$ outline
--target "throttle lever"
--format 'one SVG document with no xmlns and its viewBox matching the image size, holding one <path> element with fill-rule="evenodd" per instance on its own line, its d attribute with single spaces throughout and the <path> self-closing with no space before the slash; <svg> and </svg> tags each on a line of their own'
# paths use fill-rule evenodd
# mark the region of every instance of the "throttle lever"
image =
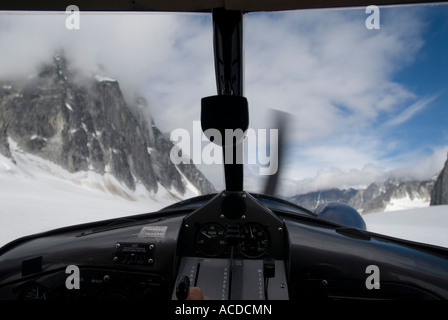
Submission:
<svg viewBox="0 0 448 320">
<path fill-rule="evenodd" d="M 268 289 L 269 279 L 275 277 L 275 261 L 271 258 L 265 258 L 263 261 L 263 265 L 264 283 L 265 299 L 268 300 Z"/>
<path fill-rule="evenodd" d="M 184 276 L 179 279 L 179 280 L 176 287 L 176 296 L 178 300 L 186 300 L 188 296 L 190 287 L 190 280 L 188 276 Z"/>
</svg>

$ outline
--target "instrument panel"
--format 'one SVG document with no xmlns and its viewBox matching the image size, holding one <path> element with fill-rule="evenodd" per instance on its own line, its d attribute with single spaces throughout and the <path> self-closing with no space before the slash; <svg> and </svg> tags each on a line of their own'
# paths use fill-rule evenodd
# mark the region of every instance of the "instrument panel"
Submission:
<svg viewBox="0 0 448 320">
<path fill-rule="evenodd" d="M 182 240 L 179 242 L 180 256 L 215 258 L 229 258 L 233 257 L 245 259 L 260 259 L 267 258 L 284 259 L 285 228 L 283 220 L 279 219 L 274 213 L 254 199 L 251 195 L 244 192 L 226 192 L 219 194 L 206 204 L 184 218 L 180 235 Z"/>
<path fill-rule="evenodd" d="M 262 205 L 251 195 L 245 192 L 236 192 L 224 191 L 196 210 L 185 216 L 179 235 L 178 255 L 180 260 L 176 284 L 187 276 L 191 285 L 200 287 L 211 299 L 222 300 L 264 300 L 269 298 L 283 300 L 288 300 L 288 289 L 284 262 L 287 258 L 287 237 L 284 221 L 268 208 Z M 172 299 L 179 298 L 173 294 Z"/>
<path fill-rule="evenodd" d="M 268 253 L 270 246 L 270 236 L 268 230 L 262 224 L 255 222 L 251 222 L 236 226 L 239 230 L 238 239 L 237 251 L 243 256 L 247 258 L 258 258 L 264 256 Z M 211 222 L 201 226 L 197 232 L 195 245 L 197 250 L 205 257 L 217 257 L 223 254 L 228 247 L 227 240 L 227 229 L 222 224 Z"/>
</svg>

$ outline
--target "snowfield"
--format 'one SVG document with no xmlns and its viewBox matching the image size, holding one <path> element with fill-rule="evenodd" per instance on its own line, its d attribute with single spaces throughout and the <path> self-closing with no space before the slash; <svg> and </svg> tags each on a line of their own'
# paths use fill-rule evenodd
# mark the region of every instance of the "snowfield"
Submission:
<svg viewBox="0 0 448 320">
<path fill-rule="evenodd" d="M 160 185 L 156 194 L 147 191 L 141 184 L 137 184 L 136 190 L 132 191 L 109 174 L 102 176 L 91 171 L 87 172 L 70 173 L 61 167 L 47 160 L 22 152 L 13 141 L 9 140 L 11 152 L 16 163 L 0 154 L 0 247 L 16 238 L 57 228 L 78 224 L 156 211 L 180 200 L 198 195 L 198 190 L 187 181 L 186 192 L 183 196 L 176 191 L 166 189 Z"/>
<path fill-rule="evenodd" d="M 156 194 L 148 192 L 142 185 L 138 185 L 136 191 L 131 191 L 109 174 L 101 175 L 91 172 L 70 173 L 53 163 L 23 152 L 10 140 L 10 148 L 16 163 L 0 154 L 0 218 L 1 224 L 0 247 L 11 241 L 20 237 L 61 227 L 95 221 L 156 211 L 180 200 L 198 195 L 198 190 L 187 182 L 187 192 L 183 195 L 171 190 L 167 190 L 161 186 Z M 363 215 L 369 231 L 415 241 L 448 247 L 448 205 L 429 207 L 427 203 L 421 201 L 413 205 L 420 208 L 367 214 Z M 387 207 L 388 210 L 410 208 L 412 204 L 410 199 L 398 199 L 393 207 Z"/>
<path fill-rule="evenodd" d="M 441 246 L 448 248 L 448 205 L 435 206 L 394 211 L 367 214 L 363 216 L 367 226 L 367 230 L 370 231 L 404 239 Z"/>
</svg>

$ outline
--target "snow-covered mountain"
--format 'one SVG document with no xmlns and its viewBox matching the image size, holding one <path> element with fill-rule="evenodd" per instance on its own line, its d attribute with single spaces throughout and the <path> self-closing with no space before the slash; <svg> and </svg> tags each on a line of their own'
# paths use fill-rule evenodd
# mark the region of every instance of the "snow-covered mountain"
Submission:
<svg viewBox="0 0 448 320">
<path fill-rule="evenodd" d="M 353 207 L 361 213 L 365 213 L 389 211 L 400 210 L 429 206 L 431 199 L 431 194 L 434 187 L 435 180 L 419 181 L 402 181 L 391 178 L 384 182 L 370 184 L 367 188 L 356 189 L 352 188 L 348 189 L 334 189 L 312 192 L 291 197 L 287 200 L 309 209 L 313 210 L 320 205 L 330 202 L 340 202 L 345 203 Z"/>
<path fill-rule="evenodd" d="M 147 101 L 140 97 L 130 102 L 126 101 L 118 81 L 104 76 L 96 75 L 88 76 L 71 68 L 64 55 L 55 55 L 53 61 L 43 66 L 38 74 L 26 79 L 0 80 L 0 154 L 17 164 L 20 156 L 26 163 L 30 158 L 27 154 L 47 160 L 72 174 L 88 173 L 102 178 L 101 187 L 127 198 L 132 198 L 137 189 L 142 187 L 150 194 L 168 191 L 180 198 L 216 191 L 214 187 L 194 165 L 174 165 L 170 160 L 169 154 L 173 145 L 158 129 L 148 111 Z M 119 182 L 111 185 L 110 179 Z"/>
</svg>

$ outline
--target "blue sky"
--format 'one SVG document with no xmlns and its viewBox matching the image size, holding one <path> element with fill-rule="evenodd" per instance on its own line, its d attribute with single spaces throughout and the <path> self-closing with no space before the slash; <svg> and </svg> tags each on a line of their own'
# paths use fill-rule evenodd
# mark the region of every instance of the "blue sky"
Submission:
<svg viewBox="0 0 448 320">
<path fill-rule="evenodd" d="M 334 187 L 364 186 L 376 180 L 394 176 L 423 179 L 431 177 L 442 168 L 448 151 L 448 11 L 448 5 L 380 8 L 380 30 L 367 30 L 364 23 L 368 15 L 364 8 L 345 10 L 310 10 L 298 12 L 248 14 L 245 18 L 245 92 L 249 102 L 252 128 L 267 128 L 272 125 L 270 110 L 277 109 L 290 113 L 288 151 L 281 178 L 283 188 L 279 191 L 285 195 Z M 162 131 L 169 132 L 177 128 L 191 129 L 194 121 L 199 120 L 200 101 L 202 97 L 216 94 L 213 61 L 211 18 L 205 14 L 97 15 L 83 13 L 81 8 L 80 30 L 66 30 L 65 24 L 66 15 L 30 15 L 0 14 L 0 79 L 20 75 L 28 76 L 35 73 L 39 64 L 49 60 L 55 50 L 62 47 L 74 67 L 82 68 L 87 73 L 101 72 L 118 80 L 129 101 L 137 94 L 145 96 L 150 103 L 150 111 Z M 265 177 L 258 176 L 258 166 L 246 166 L 246 186 L 249 191 L 259 191 Z M 201 169 L 219 189 L 223 187 L 222 167 L 201 165 Z"/>
<path fill-rule="evenodd" d="M 448 137 L 448 128 L 447 124 L 448 116 L 448 33 L 448 6 L 444 5 L 429 9 L 425 12 L 427 24 L 425 31 L 424 38 L 425 44 L 415 56 L 415 62 L 409 67 L 404 69 L 397 74 L 396 81 L 403 83 L 419 96 L 438 96 L 420 112 L 397 128 L 392 134 L 406 134 L 409 139 L 409 144 L 422 148 L 429 147 L 424 151 L 428 152 L 430 147 L 434 145 L 442 145 L 446 144 Z"/>
<path fill-rule="evenodd" d="M 298 101 L 296 108 L 284 108 L 297 116 L 297 120 L 292 122 L 307 129 L 295 131 L 288 147 L 289 155 L 283 192 L 304 192 L 333 187 L 365 186 L 371 182 L 389 177 L 427 179 L 437 173 L 443 165 L 448 149 L 448 91 L 448 69 L 447 58 L 448 34 L 448 6 L 422 6 L 380 8 L 381 30 L 368 30 L 362 27 L 366 16 L 362 10 L 303 12 L 301 16 L 287 13 L 280 19 L 289 31 L 277 36 L 282 41 L 294 42 L 300 39 L 302 47 L 291 44 L 284 49 L 295 48 L 301 62 L 294 61 L 293 56 L 286 56 L 279 41 L 277 45 L 282 61 L 276 67 L 285 71 L 279 75 L 286 78 L 301 71 L 308 77 L 297 80 L 297 76 L 291 76 L 289 84 L 278 82 L 276 88 L 285 94 L 276 98 L 283 104 L 294 103 L 283 96 L 297 96 L 297 100 L 307 101 L 302 105 Z M 267 25 L 270 17 L 266 15 L 263 25 Z M 269 32 L 262 36 L 267 42 Z M 307 119 L 300 124 L 300 117 Z"/>
</svg>

